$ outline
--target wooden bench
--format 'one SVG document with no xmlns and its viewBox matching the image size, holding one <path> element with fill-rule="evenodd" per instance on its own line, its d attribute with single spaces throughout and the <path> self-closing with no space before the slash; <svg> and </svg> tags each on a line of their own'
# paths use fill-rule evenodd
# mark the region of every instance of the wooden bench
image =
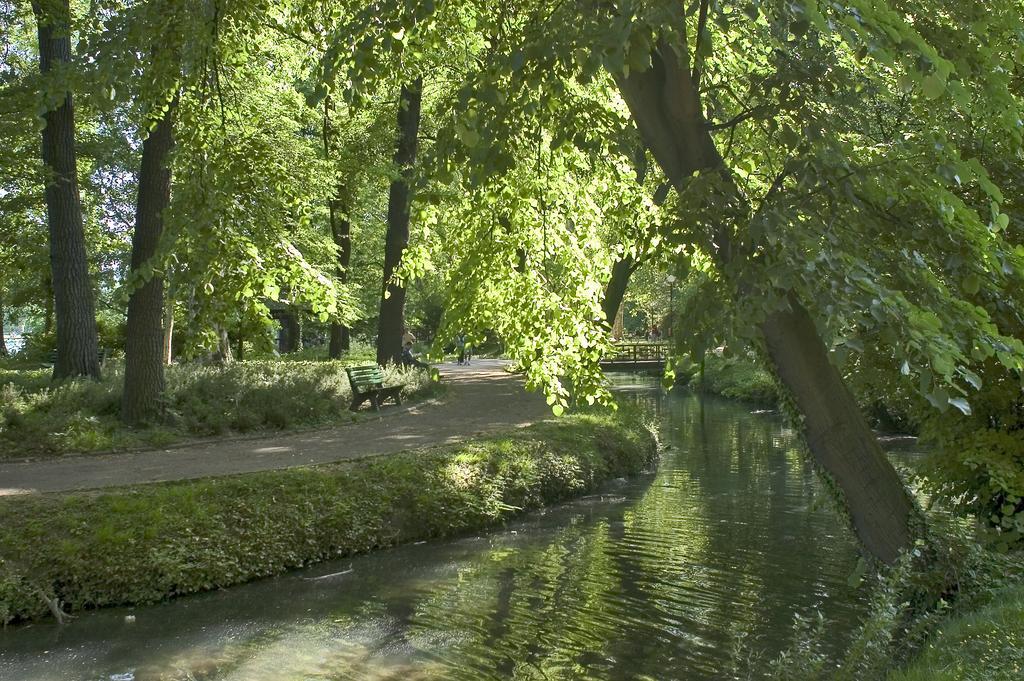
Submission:
<svg viewBox="0 0 1024 681">
<path fill-rule="evenodd" d="M 396 405 L 401 405 L 401 391 L 403 386 L 385 386 L 383 376 L 379 366 L 375 365 L 368 365 L 364 366 L 347 367 L 346 371 L 352 392 L 352 402 L 349 409 L 355 412 L 364 401 L 370 400 L 375 410 L 379 410 L 381 403 L 387 399 L 393 399 Z"/>
</svg>

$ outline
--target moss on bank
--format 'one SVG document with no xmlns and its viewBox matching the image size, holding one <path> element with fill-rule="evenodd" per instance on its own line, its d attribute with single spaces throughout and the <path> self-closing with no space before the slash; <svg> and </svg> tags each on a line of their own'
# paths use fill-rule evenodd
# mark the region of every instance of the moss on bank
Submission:
<svg viewBox="0 0 1024 681">
<path fill-rule="evenodd" d="M 635 416 L 619 415 L 578 415 L 538 424 L 517 432 L 456 445 L 330 465 L 105 490 L 0 499 L 0 620 L 5 622 L 44 616 L 48 611 L 42 596 L 59 598 L 69 610 L 120 604 L 141 603 L 232 585 L 339 556 L 491 526 L 521 511 L 563 500 L 591 490 L 608 479 L 637 473 L 649 466 L 657 455 L 654 436 Z"/>
<path fill-rule="evenodd" d="M 942 627 L 908 668 L 890 675 L 888 681 L 1016 681 L 1024 677 L 1024 585 L 1017 585 L 996 593 L 991 603 L 975 611 L 957 617 Z"/>
</svg>

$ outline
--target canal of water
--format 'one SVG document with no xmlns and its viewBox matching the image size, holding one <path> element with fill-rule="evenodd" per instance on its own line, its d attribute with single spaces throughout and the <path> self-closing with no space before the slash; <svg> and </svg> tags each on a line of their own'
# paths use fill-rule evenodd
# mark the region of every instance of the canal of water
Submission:
<svg viewBox="0 0 1024 681">
<path fill-rule="evenodd" d="M 862 598 L 846 583 L 857 559 L 854 542 L 779 417 L 734 402 L 662 394 L 655 381 L 632 378 L 617 381 L 624 398 L 637 401 L 656 423 L 665 449 L 657 469 L 637 479 L 616 481 L 598 494 L 530 515 L 497 530 L 454 540 L 411 545 L 332 563 L 243 586 L 148 607 L 87 613 L 63 629 L 46 623 L 0 631 L 0 678 L 9 681 L 187 681 L 266 681 L 366 679 L 758 679 L 758 670 L 789 644 L 794 616 L 826 615 L 832 637 L 839 646 L 863 610 Z"/>
</svg>

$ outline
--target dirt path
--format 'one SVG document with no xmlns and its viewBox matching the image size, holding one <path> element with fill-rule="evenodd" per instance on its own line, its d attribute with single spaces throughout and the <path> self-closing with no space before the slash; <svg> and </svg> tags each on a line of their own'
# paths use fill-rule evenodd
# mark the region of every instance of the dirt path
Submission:
<svg viewBox="0 0 1024 681">
<path fill-rule="evenodd" d="M 269 436 L 265 438 L 214 442 L 168 449 L 92 456 L 72 456 L 61 459 L 19 463 L 0 463 L 0 495 L 61 491 L 205 477 L 292 467 L 391 453 L 418 447 L 456 442 L 484 433 L 524 426 L 551 414 L 542 397 L 525 391 L 520 378 L 504 372 L 504 360 L 478 360 L 468 367 L 446 364 L 437 366 L 450 389 L 443 401 L 398 408 L 382 408 L 382 417 L 330 429 Z"/>
</svg>

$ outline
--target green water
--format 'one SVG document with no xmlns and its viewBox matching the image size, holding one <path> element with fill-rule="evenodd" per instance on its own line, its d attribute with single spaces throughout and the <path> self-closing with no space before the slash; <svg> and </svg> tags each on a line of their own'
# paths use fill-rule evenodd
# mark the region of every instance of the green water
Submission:
<svg viewBox="0 0 1024 681">
<path fill-rule="evenodd" d="M 0 632 L 0 680 L 202 680 L 273 681 L 344 679 L 755 679 L 764 662 L 788 645 L 794 615 L 810 616 L 818 610 L 834 622 L 830 631 L 839 644 L 863 607 L 858 593 L 846 584 L 857 558 L 852 538 L 833 512 L 817 479 L 794 448 L 793 436 L 774 415 L 753 413 L 746 405 L 691 397 L 662 397 L 654 384 L 638 379 L 618 379 L 625 396 L 642 404 L 658 422 L 666 449 L 657 470 L 639 479 L 616 481 L 601 493 L 524 518 L 501 529 L 452 541 L 414 545 L 329 564 L 274 579 L 150 607 L 101 611 L 84 615 L 63 629 L 47 623 Z"/>
</svg>

